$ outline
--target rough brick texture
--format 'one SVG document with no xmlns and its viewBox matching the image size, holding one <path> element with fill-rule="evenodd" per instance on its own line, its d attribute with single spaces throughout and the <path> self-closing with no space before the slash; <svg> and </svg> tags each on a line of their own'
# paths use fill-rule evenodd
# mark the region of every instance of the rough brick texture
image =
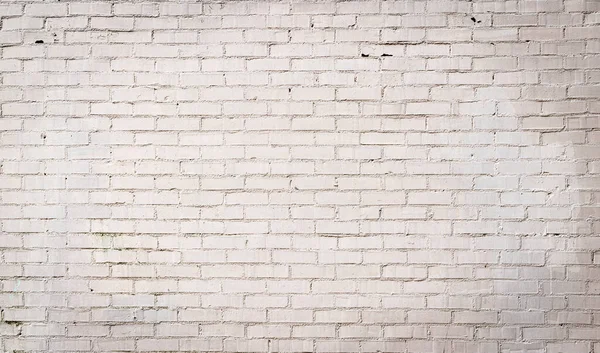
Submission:
<svg viewBox="0 0 600 353">
<path fill-rule="evenodd" d="M 174 351 L 488 353 L 599 353 L 600 345 L 600 0 L 437 0 L 286 2 L 70 2 L 4 0 L 0 4 L 0 161 L 0 352 L 169 352 Z"/>
</svg>

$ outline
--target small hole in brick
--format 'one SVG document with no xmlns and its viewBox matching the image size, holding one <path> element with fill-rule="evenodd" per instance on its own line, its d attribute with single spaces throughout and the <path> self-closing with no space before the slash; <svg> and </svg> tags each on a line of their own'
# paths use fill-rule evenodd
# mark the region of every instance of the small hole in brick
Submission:
<svg viewBox="0 0 600 353">
<path fill-rule="evenodd" d="M 38 44 L 42 44 L 45 42 L 42 40 L 36 40 L 35 43 Z"/>
<path fill-rule="evenodd" d="M 367 54 L 363 54 L 365 53 L 361 54 L 361 57 L 369 57 L 369 55 Z"/>
<path fill-rule="evenodd" d="M 385 57 L 390 57 L 394 55 L 390 54 L 384 53 L 380 56 Z"/>
</svg>

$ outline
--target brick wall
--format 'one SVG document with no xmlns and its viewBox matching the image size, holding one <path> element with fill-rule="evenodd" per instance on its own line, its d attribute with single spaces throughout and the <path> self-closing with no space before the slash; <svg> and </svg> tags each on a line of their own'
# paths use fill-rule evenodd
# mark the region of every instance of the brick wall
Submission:
<svg viewBox="0 0 600 353">
<path fill-rule="evenodd" d="M 52 2 L 7 0 L 0 3 L 0 161 L 0 352 L 99 352 L 158 351 L 496 353 L 600 353 L 600 0 L 483 0 L 271 2 Z"/>
</svg>

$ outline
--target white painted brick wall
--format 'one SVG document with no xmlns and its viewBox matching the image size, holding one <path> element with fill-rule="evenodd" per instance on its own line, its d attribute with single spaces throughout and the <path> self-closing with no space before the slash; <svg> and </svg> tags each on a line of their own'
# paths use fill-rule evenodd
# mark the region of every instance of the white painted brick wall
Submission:
<svg viewBox="0 0 600 353">
<path fill-rule="evenodd" d="M 600 353 L 600 0 L 422 0 L 306 1 L 144 2 L 3 0 L 0 4 L 0 352 L 208 352 Z"/>
</svg>

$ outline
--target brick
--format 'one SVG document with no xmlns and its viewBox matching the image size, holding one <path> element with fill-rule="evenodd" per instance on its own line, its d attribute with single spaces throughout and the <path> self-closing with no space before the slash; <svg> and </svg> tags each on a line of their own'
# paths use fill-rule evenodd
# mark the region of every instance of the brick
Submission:
<svg viewBox="0 0 600 353">
<path fill-rule="evenodd" d="M 132 30 L 134 22 L 133 18 L 112 18 L 92 17 L 90 23 L 92 28 L 98 29 L 117 30 L 125 31 L 128 30 Z"/>
</svg>

